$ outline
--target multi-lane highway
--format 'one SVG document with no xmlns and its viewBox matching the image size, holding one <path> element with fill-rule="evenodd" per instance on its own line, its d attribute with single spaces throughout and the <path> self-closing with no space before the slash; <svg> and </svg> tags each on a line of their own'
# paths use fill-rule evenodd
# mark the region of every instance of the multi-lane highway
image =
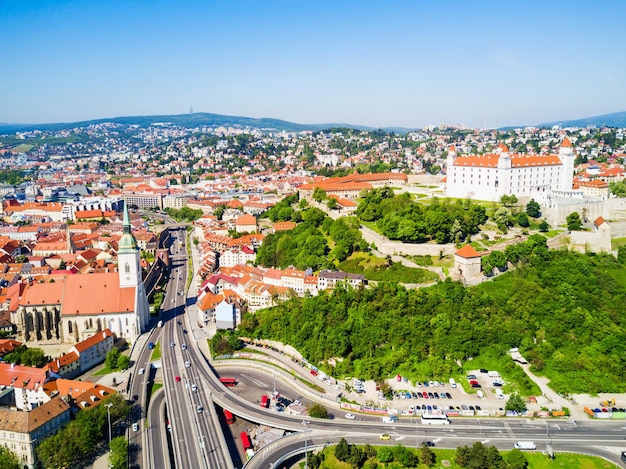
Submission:
<svg viewBox="0 0 626 469">
<path fill-rule="evenodd" d="M 203 376 L 209 372 L 203 358 L 197 351 L 197 345 L 189 332 L 189 318 L 184 314 L 187 298 L 185 291 L 187 276 L 186 231 L 182 228 L 171 232 L 170 260 L 171 264 L 170 276 L 164 301 L 166 311 L 160 339 L 162 354 L 161 360 L 164 386 L 176 467 L 181 468 L 228 468 L 232 466 L 214 406 L 210 398 L 210 391 Z"/>
</svg>

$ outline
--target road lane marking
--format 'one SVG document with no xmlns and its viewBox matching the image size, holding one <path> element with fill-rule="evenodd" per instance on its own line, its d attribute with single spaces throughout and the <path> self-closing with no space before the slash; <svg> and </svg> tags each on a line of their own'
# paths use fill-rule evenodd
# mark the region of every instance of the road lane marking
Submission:
<svg viewBox="0 0 626 469">
<path fill-rule="evenodd" d="M 258 386 L 268 388 L 266 387 L 270 387 L 268 385 L 248 375 L 244 374 L 241 375 L 241 376 L 246 378 Z"/>
</svg>

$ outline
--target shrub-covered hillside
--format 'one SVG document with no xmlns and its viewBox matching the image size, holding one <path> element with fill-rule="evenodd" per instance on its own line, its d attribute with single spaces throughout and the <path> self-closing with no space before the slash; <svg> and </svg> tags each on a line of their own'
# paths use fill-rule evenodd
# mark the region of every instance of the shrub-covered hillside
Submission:
<svg viewBox="0 0 626 469">
<path fill-rule="evenodd" d="M 455 361 L 479 356 L 487 350 L 503 356 L 509 348 L 517 346 L 539 374 L 545 374 L 560 392 L 626 392 L 626 268 L 610 255 L 582 255 L 564 251 L 548 251 L 544 245 L 536 245 L 526 255 L 515 270 L 474 288 L 465 289 L 461 284 L 447 281 L 426 289 L 408 290 L 393 284 L 385 284 L 376 288 L 355 290 L 337 289 L 334 293 L 311 298 L 295 298 L 274 308 L 246 315 L 240 327 L 242 335 L 277 340 L 296 346 L 313 364 L 342 356 L 336 366 L 335 373 L 372 378 L 387 377 L 398 372 L 411 377 L 445 377 L 459 370 Z"/>
</svg>

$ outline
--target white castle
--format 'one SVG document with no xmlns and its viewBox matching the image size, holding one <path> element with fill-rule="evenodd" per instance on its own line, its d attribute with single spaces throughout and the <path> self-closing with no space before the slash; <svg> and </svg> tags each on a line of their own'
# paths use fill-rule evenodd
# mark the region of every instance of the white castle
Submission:
<svg viewBox="0 0 626 469">
<path fill-rule="evenodd" d="M 454 146 L 450 147 L 447 160 L 446 196 L 451 197 L 495 201 L 499 201 L 503 195 L 514 195 L 520 198 L 533 198 L 539 202 L 547 202 L 554 196 L 579 197 L 579 191 L 572 191 L 575 155 L 570 140 L 566 136 L 559 149 L 558 155 L 511 154 L 506 146 L 501 144 L 495 154 L 458 156 Z"/>
</svg>

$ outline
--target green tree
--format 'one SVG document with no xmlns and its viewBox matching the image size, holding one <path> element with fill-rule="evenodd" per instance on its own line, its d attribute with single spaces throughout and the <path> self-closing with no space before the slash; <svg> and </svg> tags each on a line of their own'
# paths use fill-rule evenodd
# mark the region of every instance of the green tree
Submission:
<svg viewBox="0 0 626 469">
<path fill-rule="evenodd" d="M 333 210 L 338 208 L 339 204 L 336 198 L 332 197 L 330 197 L 329 199 L 328 197 L 326 204 L 329 209 Z"/>
<path fill-rule="evenodd" d="M 318 187 L 315 187 L 312 197 L 316 202 L 320 203 L 327 198 L 327 193 L 322 189 Z"/>
<path fill-rule="evenodd" d="M 345 439 L 346 438 L 341 438 L 334 450 L 334 455 L 338 460 L 343 462 L 347 461 L 350 455 L 350 446 Z"/>
<path fill-rule="evenodd" d="M 28 348 L 22 355 L 22 364 L 25 366 L 39 367 L 44 365 L 47 361 L 43 350 L 38 348 Z"/>
<path fill-rule="evenodd" d="M 524 412 L 527 409 L 526 404 L 518 393 L 513 393 L 509 398 L 505 406 L 505 410 L 510 411 L 514 411 L 520 413 Z"/>
<path fill-rule="evenodd" d="M 353 467 L 357 468 L 361 468 L 365 462 L 367 458 L 363 450 L 359 446 L 355 445 L 350 445 L 350 453 L 348 461 Z"/>
<path fill-rule="evenodd" d="M 508 208 L 504 207 L 499 207 L 494 214 L 494 220 L 499 230 L 505 233 L 508 231 L 508 227 L 511 226 L 511 212 Z"/>
<path fill-rule="evenodd" d="M 394 460 L 394 451 L 392 447 L 386 446 L 382 446 L 378 448 L 377 452 L 377 456 L 378 460 L 382 463 L 386 463 L 393 462 Z"/>
<path fill-rule="evenodd" d="M 120 355 L 117 361 L 117 369 L 121 370 L 125 370 L 129 368 L 130 364 L 130 357 L 126 355 Z"/>
<path fill-rule="evenodd" d="M 109 369 L 113 370 L 117 369 L 117 363 L 120 356 L 120 351 L 116 348 L 111 349 L 106 355 L 105 360 L 105 364 Z"/>
<path fill-rule="evenodd" d="M 128 440 L 123 436 L 112 438 L 111 442 L 110 447 L 109 461 L 111 469 L 127 469 L 128 467 L 127 461 L 128 445 Z"/>
<path fill-rule="evenodd" d="M 309 416 L 315 418 L 327 419 L 328 417 L 328 413 L 326 408 L 320 404 L 318 403 L 313 403 L 308 409 Z"/>
<path fill-rule="evenodd" d="M 419 462 L 427 467 L 433 467 L 436 462 L 436 455 L 426 443 L 421 445 L 418 458 L 419 458 Z"/>
<path fill-rule="evenodd" d="M 544 220 L 543 220 L 539 223 L 538 227 L 540 232 L 548 232 L 549 228 L 549 227 L 548 223 Z"/>
<path fill-rule="evenodd" d="M 509 465 L 509 469 L 527 469 L 529 464 L 523 452 L 518 449 L 512 449 L 506 456 L 506 461 Z"/>
<path fill-rule="evenodd" d="M 530 222 L 528 216 L 525 212 L 521 212 L 517 214 L 517 223 L 522 227 L 528 227 L 530 226 Z"/>
<path fill-rule="evenodd" d="M 12 453 L 9 449 L 5 447 L 0 445 L 0 466 L 4 469 L 20 469 L 20 465 L 16 455 Z"/>
<path fill-rule="evenodd" d="M 501 196 L 501 203 L 506 206 L 509 207 L 516 205 L 518 202 L 518 198 L 514 195 L 506 195 L 506 194 Z"/>
<path fill-rule="evenodd" d="M 582 221 L 580 216 L 577 212 L 573 212 L 568 215 L 567 215 L 566 219 L 567 227 L 569 231 L 576 231 L 581 229 L 582 227 Z"/>
<path fill-rule="evenodd" d="M 527 203 L 526 207 L 526 211 L 527 215 L 533 218 L 537 218 L 541 217 L 540 204 L 533 199 L 532 199 Z"/>
</svg>

